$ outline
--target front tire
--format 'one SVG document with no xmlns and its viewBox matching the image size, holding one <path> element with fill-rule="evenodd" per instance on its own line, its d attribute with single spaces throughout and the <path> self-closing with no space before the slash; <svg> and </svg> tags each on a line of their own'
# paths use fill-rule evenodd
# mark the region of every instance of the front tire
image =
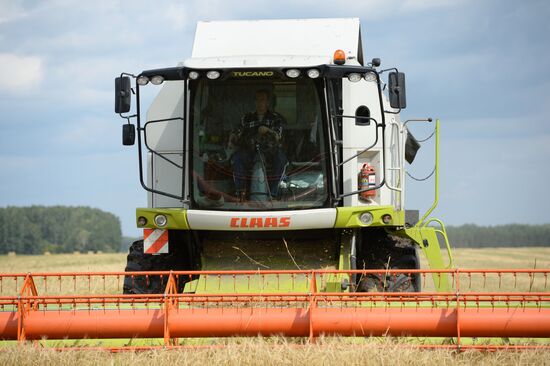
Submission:
<svg viewBox="0 0 550 366">
<path fill-rule="evenodd" d="M 362 292 L 421 292 L 421 276 L 417 273 L 392 273 L 391 270 L 414 269 L 420 269 L 419 259 L 415 244 L 411 240 L 390 234 L 385 229 L 368 229 L 362 231 L 362 246 L 359 253 L 357 265 L 358 269 L 371 269 L 382 270 L 378 274 L 366 274 L 358 277 L 357 282 L 357 291 Z"/>
<path fill-rule="evenodd" d="M 123 292 L 125 294 L 150 294 L 163 293 L 165 288 L 167 279 L 159 276 L 133 275 L 126 275 L 124 279 Z M 130 245 L 125 272 L 134 272 L 155 271 L 160 270 L 153 255 L 146 255 L 143 251 L 143 240 L 139 240 Z"/>
<path fill-rule="evenodd" d="M 188 251 L 186 244 L 190 241 L 178 241 L 176 235 L 171 235 L 170 239 L 172 247 L 169 253 L 156 255 L 144 254 L 143 245 L 143 240 L 136 241 L 130 246 L 126 264 L 125 272 L 171 271 L 187 271 L 197 269 L 193 265 L 192 257 L 194 253 Z M 123 294 L 155 294 L 164 293 L 168 280 L 168 275 L 143 275 L 136 274 L 132 275 L 126 275 L 124 279 Z M 191 280 L 187 275 L 176 279 L 178 287 L 178 292 L 183 292 L 185 283 Z"/>
</svg>

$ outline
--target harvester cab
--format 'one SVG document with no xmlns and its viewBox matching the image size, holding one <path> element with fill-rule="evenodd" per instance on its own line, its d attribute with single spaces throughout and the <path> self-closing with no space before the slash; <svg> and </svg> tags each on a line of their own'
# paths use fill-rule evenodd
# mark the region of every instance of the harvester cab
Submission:
<svg viewBox="0 0 550 366">
<path fill-rule="evenodd" d="M 137 136 L 140 181 L 148 196 L 148 208 L 137 208 L 136 224 L 144 230 L 144 238 L 131 245 L 126 271 L 201 270 L 410 269 L 419 269 L 419 252 L 423 252 L 431 269 L 449 268 L 453 263 L 443 224 L 428 216 L 437 204 L 437 158 L 438 120 L 435 124 L 436 154 L 436 192 L 433 206 L 421 218 L 417 211 L 405 209 L 405 161 L 412 162 L 420 145 L 409 132 L 399 113 L 406 107 L 405 75 L 396 68 L 380 69 L 380 59 L 364 60 L 359 19 L 312 19 L 302 20 L 227 21 L 198 23 L 191 57 L 178 66 L 144 71 L 136 75 L 123 73 L 115 81 L 115 111 L 128 121 L 123 125 L 123 145 L 133 145 Z M 343 278 L 334 275 L 323 284 L 326 291 L 421 291 L 420 277 L 404 273 L 391 276 L 369 274 Z M 162 292 L 165 287 L 153 275 L 146 279 L 126 278 L 124 292 L 150 293 Z M 191 276 L 178 284 L 178 291 L 214 291 L 198 284 L 202 278 Z M 434 274 L 435 287 L 443 291 L 448 285 L 446 278 Z M 447 246 L 448 260 L 443 260 L 439 241 Z M 144 104 L 150 104 L 144 116 Z M 135 95 L 135 107 L 130 106 Z"/>
</svg>

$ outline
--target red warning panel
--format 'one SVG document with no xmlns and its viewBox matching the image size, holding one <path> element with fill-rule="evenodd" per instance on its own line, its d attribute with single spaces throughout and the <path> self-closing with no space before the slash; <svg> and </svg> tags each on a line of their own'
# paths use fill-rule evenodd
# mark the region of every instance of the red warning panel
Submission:
<svg viewBox="0 0 550 366">
<path fill-rule="evenodd" d="M 158 229 L 144 229 L 144 254 L 159 254 L 168 253 L 169 246 L 168 235 L 168 230 Z"/>
</svg>

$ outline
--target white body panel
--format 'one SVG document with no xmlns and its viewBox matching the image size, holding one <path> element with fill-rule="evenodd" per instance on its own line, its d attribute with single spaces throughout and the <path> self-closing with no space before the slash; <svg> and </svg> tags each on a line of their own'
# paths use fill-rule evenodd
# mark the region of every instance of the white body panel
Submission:
<svg viewBox="0 0 550 366">
<path fill-rule="evenodd" d="M 147 122 L 157 120 L 162 120 L 176 118 L 183 118 L 183 91 L 184 83 L 179 81 L 164 83 L 159 93 L 154 100 L 147 112 Z M 148 123 L 146 133 L 147 137 L 146 141 L 149 148 L 159 152 L 181 152 L 183 145 L 183 125 L 180 119 L 163 122 Z"/>
<path fill-rule="evenodd" d="M 331 57 L 335 50 L 340 49 L 344 50 L 349 57 L 362 58 L 360 42 L 360 31 L 359 18 L 346 18 L 344 19 L 311 19 L 277 20 L 227 21 L 198 22 L 195 37 L 192 53 L 192 58 L 217 57 L 229 57 L 247 55 L 259 55 L 263 56 L 284 55 L 319 56 Z"/>
<path fill-rule="evenodd" d="M 299 210 L 279 211 L 229 212 L 225 211 L 187 210 L 187 218 L 190 228 L 194 230 L 238 230 L 247 231 L 254 230 L 258 231 L 287 230 L 314 229 L 329 228 L 334 227 L 336 216 L 336 209 L 332 208 L 324 209 Z"/>
<path fill-rule="evenodd" d="M 369 126 L 361 126 L 356 124 L 353 118 L 344 118 L 342 132 L 343 153 L 342 160 L 344 161 L 362 151 L 376 142 L 370 150 L 352 159 L 343 165 L 343 192 L 350 192 L 358 190 L 358 175 L 364 163 L 368 163 L 374 167 L 376 172 L 376 185 L 380 184 L 381 180 L 384 176 L 383 168 L 384 166 L 382 146 L 382 130 L 378 128 L 378 140 L 376 141 L 376 133 L 374 120 Z M 400 143 L 395 143 L 395 138 L 400 137 L 399 131 L 395 132 L 395 114 L 385 114 L 387 125 L 385 134 L 386 144 L 386 169 L 385 174 L 386 182 L 398 190 L 392 189 L 385 185 L 376 191 L 376 196 L 369 202 L 362 201 L 358 195 L 346 196 L 344 200 L 344 206 L 385 205 L 392 205 L 397 209 L 401 209 L 401 198 L 399 190 L 402 189 L 400 176 L 401 172 L 399 162 L 401 153 L 400 148 Z M 364 106 L 369 108 L 372 117 L 378 123 L 382 123 L 382 118 L 377 83 L 364 81 L 352 82 L 344 79 L 342 85 L 342 93 L 344 115 L 352 116 L 356 115 L 357 107 Z"/>
<path fill-rule="evenodd" d="M 152 179 L 152 186 L 150 181 L 149 186 L 153 187 L 153 189 L 169 193 L 178 196 L 182 195 L 182 173 L 181 169 L 165 160 L 153 154 L 149 153 L 148 156 L 148 165 L 152 174 L 149 179 Z M 162 195 L 149 193 L 149 207 L 161 208 L 174 207 L 183 207 L 182 202 L 176 199 Z M 182 162 L 182 153 L 168 153 L 162 155 L 171 161 L 181 166 Z"/>
<path fill-rule="evenodd" d="M 182 166 L 183 132 L 183 94 L 184 82 L 171 82 L 163 84 L 161 90 L 152 103 L 147 113 L 147 122 L 157 120 L 178 118 L 174 120 L 146 124 L 146 142 L 148 147 L 179 165 Z M 147 153 L 148 186 L 156 190 L 167 192 L 178 196 L 182 195 L 182 180 L 183 174 L 181 169 L 152 153 Z M 173 198 L 148 192 L 148 207 L 184 207 L 182 202 Z"/>
<path fill-rule="evenodd" d="M 243 56 L 221 57 L 190 58 L 184 61 L 183 65 L 190 68 L 203 69 L 234 68 L 252 68 L 291 67 L 311 67 L 331 63 L 332 61 L 332 55 L 322 56 L 294 56 L 290 55 L 284 56 L 268 56 L 244 55 Z M 356 60 L 350 60 L 347 64 L 357 64 Z"/>
</svg>

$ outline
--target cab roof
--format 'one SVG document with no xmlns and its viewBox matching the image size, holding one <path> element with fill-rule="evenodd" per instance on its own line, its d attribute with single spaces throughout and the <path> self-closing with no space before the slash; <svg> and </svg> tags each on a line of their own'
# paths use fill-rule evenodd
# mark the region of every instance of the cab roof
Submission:
<svg viewBox="0 0 550 366">
<path fill-rule="evenodd" d="M 363 65 L 363 58 L 359 18 L 337 18 L 335 19 L 306 19 L 198 22 L 195 37 L 192 53 L 192 57 L 183 63 L 188 67 L 200 68 L 261 67 L 272 67 L 309 66 L 330 63 L 335 50 L 342 49 L 346 53 L 349 64 Z"/>
</svg>

